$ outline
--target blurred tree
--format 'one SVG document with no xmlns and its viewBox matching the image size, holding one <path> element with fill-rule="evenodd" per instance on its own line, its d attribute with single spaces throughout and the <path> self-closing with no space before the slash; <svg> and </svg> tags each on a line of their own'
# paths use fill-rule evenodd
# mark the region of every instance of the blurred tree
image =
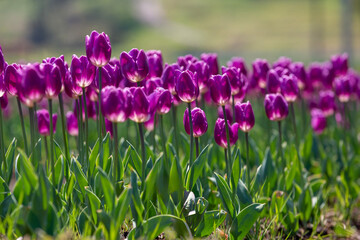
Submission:
<svg viewBox="0 0 360 240">
<path fill-rule="evenodd" d="M 347 52 L 349 56 L 350 61 L 351 60 L 353 55 L 353 40 L 352 42 L 353 34 L 353 23 L 352 25 L 353 19 L 353 0 L 341 0 L 341 27 L 341 31 L 340 31 L 342 43 L 341 49 L 343 52 Z"/>
<path fill-rule="evenodd" d="M 30 40 L 35 44 L 39 45 L 45 43 L 47 40 L 48 34 L 47 27 L 45 19 L 46 9 L 46 0 L 34 0 L 34 7 L 31 16 L 30 24 L 29 31 L 30 29 L 29 36 Z"/>
<path fill-rule="evenodd" d="M 325 50 L 324 31 L 325 22 L 324 13 L 324 1 L 322 0 L 311 0 L 309 1 L 310 13 L 310 49 L 310 55 L 311 59 L 323 59 L 324 57 Z"/>
</svg>

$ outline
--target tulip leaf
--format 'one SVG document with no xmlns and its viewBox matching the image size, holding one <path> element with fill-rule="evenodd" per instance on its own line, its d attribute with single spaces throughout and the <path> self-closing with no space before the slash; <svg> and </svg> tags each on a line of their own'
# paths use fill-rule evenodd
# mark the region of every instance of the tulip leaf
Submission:
<svg viewBox="0 0 360 240">
<path fill-rule="evenodd" d="M 239 182 L 242 167 L 241 164 L 241 158 L 240 149 L 238 148 L 236 152 L 232 166 L 232 172 L 231 176 L 232 180 L 232 183 L 235 183 L 235 186 L 233 186 L 233 189 L 235 189 L 237 188 L 238 180 Z"/>
<path fill-rule="evenodd" d="M 85 187 L 86 195 L 90 204 L 89 204 L 90 206 L 91 214 L 94 220 L 95 224 L 97 223 L 97 210 L 100 209 L 101 202 L 99 198 L 88 188 L 90 187 Z"/>
<path fill-rule="evenodd" d="M 131 149 L 129 157 L 128 163 L 136 172 L 141 179 L 142 177 L 142 164 L 141 159 L 139 155 L 136 150 L 132 144 L 128 142 L 129 146 L 130 144 Z"/>
<path fill-rule="evenodd" d="M 15 157 L 15 153 L 17 142 L 15 138 L 14 138 L 7 149 L 6 156 L 5 155 L 7 167 L 6 176 L 4 176 L 4 180 L 6 180 L 6 183 L 9 184 L 10 184 L 11 179 L 12 175 L 13 168 Z M 4 170 L 3 172 L 5 172 Z"/>
<path fill-rule="evenodd" d="M 174 147 L 170 144 L 169 143 L 169 147 L 171 151 L 172 155 L 172 162 L 170 170 L 169 182 L 171 182 L 171 184 L 169 184 L 169 193 L 173 196 L 175 203 L 179 203 L 182 198 L 182 196 L 184 192 L 184 188 L 182 174 L 182 170 L 179 161 L 177 154 L 176 156 L 176 151 Z"/>
<path fill-rule="evenodd" d="M 237 195 L 239 199 L 240 203 L 241 209 L 253 203 L 252 200 L 252 198 L 247 188 L 240 178 L 237 185 Z"/>
<path fill-rule="evenodd" d="M 190 230 L 186 223 L 181 219 L 175 216 L 171 215 L 158 215 L 160 216 L 155 216 L 145 221 L 141 226 L 137 227 L 130 232 L 128 236 L 129 240 L 141 238 L 145 240 L 150 240 L 154 239 L 162 233 L 166 231 L 167 228 L 171 228 L 176 235 L 177 239 L 191 239 L 192 237 Z"/>
<path fill-rule="evenodd" d="M 81 192 L 84 198 L 85 196 L 85 187 L 88 186 L 88 183 L 86 178 L 85 175 L 81 169 L 81 165 L 74 157 L 72 161 L 72 166 L 71 168 L 72 170 L 75 174 L 76 180 L 77 178 L 77 183 Z"/>
<path fill-rule="evenodd" d="M 240 212 L 234 219 L 231 226 L 230 231 L 231 236 L 235 239 L 241 240 L 245 238 L 245 237 L 251 229 L 254 224 L 259 217 L 264 207 L 264 204 L 255 203 L 248 206 L 241 211 Z"/>
<path fill-rule="evenodd" d="M 7 184 L 4 179 L 0 176 L 0 203 L 10 194 L 10 190 Z"/>
<path fill-rule="evenodd" d="M 136 225 L 136 226 L 140 226 L 143 220 L 143 215 L 144 207 L 141 201 L 137 181 L 137 175 L 132 170 L 130 179 L 131 183 L 131 191 L 132 193 L 130 205 L 133 218 L 134 218 Z"/>
<path fill-rule="evenodd" d="M 113 185 L 108 177 L 104 171 L 99 167 L 97 169 L 99 175 L 96 177 L 100 177 L 101 184 L 102 186 L 102 190 L 104 194 L 106 209 L 110 212 L 114 209 L 115 195 L 115 190 Z"/>
<path fill-rule="evenodd" d="M 227 213 L 225 211 L 221 210 L 215 210 L 213 211 L 207 211 L 205 212 L 202 220 L 198 226 L 194 235 L 196 237 L 204 237 L 209 235 L 215 231 L 224 221 L 226 217 Z"/>
<path fill-rule="evenodd" d="M 91 150 L 89 157 L 89 171 L 91 176 L 93 176 L 96 168 L 96 164 L 99 154 L 99 147 L 100 143 L 98 138 L 95 143 L 94 146 Z"/>
<path fill-rule="evenodd" d="M 36 174 L 35 170 L 33 166 L 28 158 L 22 155 L 18 155 L 16 163 L 18 166 L 18 170 L 21 175 L 28 181 L 31 186 L 35 187 L 37 184 L 38 178 Z"/>
<path fill-rule="evenodd" d="M 221 199 L 224 207 L 229 214 L 230 214 L 231 218 L 233 218 L 235 217 L 237 213 L 234 207 L 235 204 L 236 206 L 236 203 L 233 204 L 233 197 L 232 192 L 230 189 L 230 188 L 223 177 L 216 173 L 215 174 L 216 182 L 220 196 Z"/>
<path fill-rule="evenodd" d="M 203 171 L 203 169 L 205 166 L 207 159 L 207 151 L 210 145 L 206 145 L 199 155 L 198 157 L 194 162 L 187 174 L 187 178 L 186 185 L 187 189 L 192 189 L 194 186 L 198 178 L 199 178 Z M 192 186 L 190 186 L 190 177 L 192 173 L 193 179 Z"/>
<path fill-rule="evenodd" d="M 103 146 L 102 149 L 102 160 L 103 166 L 101 166 L 103 170 L 107 173 L 109 172 L 111 166 L 111 162 L 109 158 L 110 158 L 110 136 L 108 131 L 107 133 L 103 140 L 102 141 Z"/>
<path fill-rule="evenodd" d="M 271 188 L 275 185 L 277 177 L 276 176 L 276 170 L 270 151 L 268 147 L 266 150 L 265 157 L 262 163 L 258 168 L 255 177 L 255 181 L 252 187 L 255 192 L 259 191 L 262 186 L 265 186 L 265 190 Z"/>
<path fill-rule="evenodd" d="M 151 201 L 154 197 L 155 192 L 156 194 L 156 190 L 158 187 L 158 185 L 156 185 L 161 183 L 157 183 L 157 180 L 158 176 L 161 166 L 161 161 L 162 157 L 161 157 L 157 159 L 153 167 L 150 171 L 145 180 L 145 186 L 143 194 L 145 197 L 143 198 L 147 201 Z"/>
<path fill-rule="evenodd" d="M 130 189 L 128 188 L 126 188 L 121 194 L 117 202 L 116 208 L 115 210 L 116 228 L 119 229 L 123 223 L 123 222 L 128 211 L 129 206 L 131 199 L 131 195 L 132 193 Z"/>
</svg>

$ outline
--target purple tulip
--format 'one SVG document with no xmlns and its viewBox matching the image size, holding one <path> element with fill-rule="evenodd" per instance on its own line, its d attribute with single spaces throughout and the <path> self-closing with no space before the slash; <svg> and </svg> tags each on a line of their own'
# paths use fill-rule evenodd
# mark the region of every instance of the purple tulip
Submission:
<svg viewBox="0 0 360 240">
<path fill-rule="evenodd" d="M 335 55 L 331 57 L 331 61 L 332 67 L 334 71 L 335 76 L 344 75 L 347 73 L 348 69 L 348 55 L 345 53 L 340 55 Z"/>
<path fill-rule="evenodd" d="M 5 69 L 5 61 L 1 46 L 0 47 L 0 75 L 2 74 Z"/>
<path fill-rule="evenodd" d="M 273 64 L 273 68 L 280 67 L 285 68 L 289 68 L 289 67 L 292 62 L 292 60 L 291 59 L 287 57 L 282 56 L 278 58 Z"/>
<path fill-rule="evenodd" d="M 61 74 L 59 69 L 57 65 L 49 63 L 44 63 L 40 65 L 40 70 L 41 68 L 44 77 L 45 85 L 45 97 L 49 99 L 52 99 L 58 96 L 60 92 L 62 87 L 62 83 Z"/>
<path fill-rule="evenodd" d="M 14 63 L 6 67 L 4 78 L 4 79 L 7 91 L 13 96 L 18 96 L 18 89 L 22 79 L 22 66 L 15 63 Z"/>
<path fill-rule="evenodd" d="M 45 136 L 49 136 L 50 134 L 50 118 L 49 113 L 46 109 L 42 109 L 37 111 L 38 128 L 40 135 Z M 57 114 L 53 114 L 52 116 L 53 126 L 53 133 L 57 132 L 56 131 Z"/>
<path fill-rule="evenodd" d="M 297 78 L 292 74 L 288 75 L 285 75 L 281 77 L 281 91 L 287 102 L 295 102 L 297 98 L 299 93 L 299 89 L 297 81 Z"/>
<path fill-rule="evenodd" d="M 153 131 L 155 127 L 155 113 L 154 113 L 150 116 L 149 121 L 148 119 L 145 123 L 144 121 L 144 127 L 145 127 L 147 131 Z"/>
<path fill-rule="evenodd" d="M 220 118 L 218 118 L 215 124 L 214 133 L 215 142 L 221 147 L 223 148 L 227 148 L 227 142 L 226 131 L 225 120 Z M 239 126 L 238 123 L 234 123 L 232 126 L 228 120 L 229 134 L 230 142 L 230 146 L 234 145 L 238 139 L 238 130 Z"/>
<path fill-rule="evenodd" d="M 210 89 L 212 100 L 218 105 L 224 106 L 227 102 L 228 103 L 231 97 L 231 87 L 229 79 L 229 77 L 225 74 L 221 75 L 215 75 L 211 76 L 210 81 Z"/>
<path fill-rule="evenodd" d="M 180 67 L 176 64 L 172 64 L 174 65 L 169 65 L 165 67 L 164 71 L 161 78 L 163 83 L 163 87 L 166 89 L 167 89 L 174 95 L 176 95 L 176 83 L 179 72 L 175 70 L 178 70 L 179 68 Z"/>
<path fill-rule="evenodd" d="M 63 84 L 64 81 L 67 73 L 68 72 L 68 68 L 67 64 L 64 59 L 64 57 L 62 54 L 61 56 L 57 58 L 53 57 L 51 58 L 47 58 L 43 60 L 43 63 L 49 63 L 54 64 L 58 67 L 60 71 L 61 79 L 62 84 Z M 63 86 L 62 86 L 62 90 L 60 91 L 63 91 Z"/>
<path fill-rule="evenodd" d="M 106 133 L 107 131 L 112 139 L 113 137 L 113 123 L 107 119 L 105 117 L 105 127 Z"/>
<path fill-rule="evenodd" d="M 79 131 L 78 126 L 78 121 L 76 116 L 74 112 L 67 112 L 66 117 L 67 125 L 67 129 L 68 133 L 72 136 L 78 136 Z"/>
<path fill-rule="evenodd" d="M 307 75 L 305 69 L 304 64 L 300 62 L 295 62 L 291 64 L 290 64 L 289 68 L 292 74 L 293 74 L 297 77 L 298 81 L 298 85 L 301 90 L 304 89 L 305 85 L 305 84 L 307 81 Z"/>
<path fill-rule="evenodd" d="M 267 76 L 267 89 L 268 93 L 277 93 L 281 92 L 281 84 L 279 76 L 277 72 L 273 69 L 270 69 Z"/>
<path fill-rule="evenodd" d="M 154 109 L 151 108 L 150 102 L 142 87 L 135 87 L 127 90 L 127 92 L 130 92 L 131 94 L 130 98 L 131 102 L 132 109 L 131 109 L 129 117 L 132 121 L 139 123 L 146 122 L 150 118 L 152 114 Z"/>
<path fill-rule="evenodd" d="M 349 76 L 345 75 L 344 76 L 340 76 L 336 78 L 334 82 L 335 92 L 338 97 L 340 102 L 348 102 L 350 99 L 351 93 L 350 80 Z"/>
<path fill-rule="evenodd" d="M 154 90 L 154 91 L 149 97 L 151 108 L 157 109 L 156 110 L 157 114 L 163 115 L 169 112 L 171 108 L 173 100 L 173 96 L 171 95 L 170 91 L 165 89 L 161 87 L 159 87 Z"/>
<path fill-rule="evenodd" d="M 119 84 L 121 76 L 120 74 L 121 74 L 119 67 L 115 65 L 112 65 L 108 64 L 102 68 L 101 76 L 102 84 L 102 88 L 106 87 L 107 86 L 115 86 L 115 87 Z M 95 80 L 94 80 L 92 85 L 97 92 L 99 91 L 99 77 L 98 73 L 95 77 Z"/>
<path fill-rule="evenodd" d="M 96 88 L 95 86 L 91 85 L 91 86 L 87 88 L 86 93 L 86 95 L 87 99 L 88 99 L 93 102 L 97 102 L 98 100 L 98 93 L 95 88 Z"/>
<path fill-rule="evenodd" d="M 247 69 L 244 59 L 240 57 L 233 57 L 229 62 L 228 60 L 227 66 L 230 67 L 234 67 L 240 70 L 240 71 L 243 75 L 247 76 Z"/>
<path fill-rule="evenodd" d="M 149 67 L 149 73 L 147 77 L 149 78 L 156 77 L 160 77 L 162 76 L 163 68 L 163 60 L 161 51 L 157 50 L 150 50 L 146 52 L 146 54 L 148 59 Z"/>
<path fill-rule="evenodd" d="M 85 39 L 86 51 L 86 53 L 87 57 L 92 64 L 97 67 L 102 67 L 106 65 L 110 61 L 111 55 L 111 46 L 110 41 L 108 35 L 103 32 L 100 35 L 97 31 L 93 31 L 90 36 L 87 35 Z"/>
<path fill-rule="evenodd" d="M 41 74 L 39 69 L 39 65 L 27 65 L 24 70 L 24 72 L 19 88 L 19 96 L 21 101 L 25 103 L 28 107 L 33 107 L 35 103 L 39 102 L 43 97 L 45 94 L 45 90 L 46 86 L 43 75 Z"/>
<path fill-rule="evenodd" d="M 199 59 L 195 57 L 190 54 L 183 56 L 179 56 L 177 62 L 178 65 L 181 71 L 187 70 L 188 68 L 191 64 L 196 62 L 200 60 Z"/>
<path fill-rule="evenodd" d="M 326 118 L 323 112 L 319 109 L 314 109 L 312 110 L 311 111 L 311 125 L 313 129 L 316 134 L 320 134 L 323 132 L 327 125 Z"/>
<path fill-rule="evenodd" d="M 320 91 L 319 94 L 319 107 L 322 111 L 326 118 L 327 117 L 333 115 L 336 109 L 335 96 L 334 92 L 330 90 L 326 90 L 328 91 Z"/>
<path fill-rule="evenodd" d="M 323 81 L 323 67 L 321 63 L 320 63 L 314 62 L 316 63 L 312 63 L 309 67 L 309 80 L 311 84 L 314 88 L 319 88 L 321 84 Z"/>
<path fill-rule="evenodd" d="M 82 55 L 79 59 L 76 55 L 73 55 L 70 69 L 72 80 L 76 85 L 82 88 L 85 88 L 91 85 L 95 77 L 96 71 L 96 67 L 89 62 L 87 57 L 83 56 Z"/>
<path fill-rule="evenodd" d="M 217 55 L 216 53 L 202 53 L 200 57 L 201 59 L 202 60 L 206 62 L 209 66 L 210 72 L 211 75 L 215 75 L 219 74 L 219 68 L 218 64 Z"/>
<path fill-rule="evenodd" d="M 120 58 L 120 62 L 121 70 L 124 76 L 124 77 L 133 82 L 140 82 L 146 78 L 149 72 L 149 66 L 148 59 L 144 51 L 145 50 L 140 50 L 133 48 L 129 53 L 123 52 L 121 53 Z"/>
<path fill-rule="evenodd" d="M 253 75 L 254 79 L 258 84 L 259 87 L 263 89 L 266 87 L 267 74 L 270 68 L 269 64 L 268 64 L 267 60 L 263 59 L 256 59 L 253 63 L 252 65 L 253 69 Z"/>
<path fill-rule="evenodd" d="M 189 70 L 195 74 L 196 72 L 199 88 L 200 92 L 203 93 L 207 91 L 208 89 L 208 83 L 210 75 L 210 70 L 209 66 L 206 62 L 202 61 L 198 61 L 189 65 L 188 70 Z"/>
<path fill-rule="evenodd" d="M 265 107 L 265 111 L 268 118 L 272 121 L 280 121 L 286 118 L 288 114 L 288 105 L 286 101 L 282 95 L 280 94 L 267 94 L 265 97 L 264 103 Z"/>
<path fill-rule="evenodd" d="M 192 119 L 193 129 L 193 136 L 195 137 L 199 137 L 206 133 L 207 129 L 208 129 L 208 125 L 206 117 L 205 112 L 199 108 L 195 107 L 195 108 L 191 110 Z M 190 135 L 190 131 L 189 114 L 189 109 L 186 109 L 184 113 L 183 122 L 185 130 L 188 135 Z"/>
<path fill-rule="evenodd" d="M 109 121 L 114 122 L 123 122 L 128 118 L 130 114 L 131 106 L 129 100 L 129 94 L 127 91 L 123 91 L 122 89 L 111 86 L 108 86 L 102 89 L 102 91 L 101 98 L 102 96 L 101 103 L 101 110 L 103 114 Z"/>
<path fill-rule="evenodd" d="M 252 107 L 249 101 L 245 102 L 247 103 L 237 103 L 235 106 L 235 121 L 239 124 L 239 128 L 244 132 L 249 132 L 253 127 L 255 123 L 255 119 Z"/>
<path fill-rule="evenodd" d="M 65 93 L 71 98 L 77 99 L 79 96 L 82 96 L 83 92 L 82 88 L 78 86 L 78 85 L 73 82 L 70 72 L 67 72 L 66 76 L 65 77 L 64 85 L 65 89 Z"/>
<path fill-rule="evenodd" d="M 0 96 L 1 98 L 4 94 L 5 96 L 6 90 L 6 86 L 4 78 L 4 74 L 0 74 Z"/>
<path fill-rule="evenodd" d="M 233 113 L 230 105 L 225 105 L 225 110 L 227 119 L 229 122 L 233 122 Z M 224 119 L 224 114 L 222 106 L 219 106 L 218 109 L 218 118 Z"/>
<path fill-rule="evenodd" d="M 145 87 L 147 95 L 149 95 L 154 92 L 156 88 L 161 87 L 162 87 L 162 81 L 161 79 L 157 77 L 153 77 L 153 78 L 146 80 L 145 85 Z"/>
<path fill-rule="evenodd" d="M 188 70 L 181 72 L 178 77 L 176 83 L 176 90 L 177 94 L 182 101 L 185 102 L 190 103 L 196 100 L 199 95 L 199 88 L 197 82 L 197 75 L 192 73 Z"/>
<path fill-rule="evenodd" d="M 228 76 L 231 87 L 231 95 L 235 95 L 238 94 L 243 87 L 245 83 L 243 74 L 241 74 L 240 70 L 234 67 L 230 67 L 228 68 L 222 67 L 222 73 L 227 75 Z"/>
</svg>

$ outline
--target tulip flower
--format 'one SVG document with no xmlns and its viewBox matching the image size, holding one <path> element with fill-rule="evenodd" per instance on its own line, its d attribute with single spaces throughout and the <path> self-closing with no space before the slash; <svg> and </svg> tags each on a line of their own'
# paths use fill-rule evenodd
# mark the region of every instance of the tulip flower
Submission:
<svg viewBox="0 0 360 240">
<path fill-rule="evenodd" d="M 249 154 L 249 150 L 248 133 L 253 127 L 255 123 L 255 119 L 252 107 L 249 101 L 245 102 L 247 103 L 237 103 L 235 106 L 235 121 L 239 124 L 239 128 L 245 133 L 246 147 L 246 155 L 247 173 L 247 181 L 249 187 L 251 182 L 250 177 L 250 173 Z"/>
<path fill-rule="evenodd" d="M 265 88 L 266 86 L 267 74 L 270 68 L 270 67 L 268 63 L 265 59 L 257 59 L 253 62 L 252 66 L 253 68 L 253 75 L 254 79 L 257 83 L 260 88 Z"/>
<path fill-rule="evenodd" d="M 315 109 L 311 110 L 311 125 L 313 129 L 316 134 L 321 134 L 324 130 L 325 129 L 327 124 L 325 115 L 324 114 L 320 109 Z"/>
<path fill-rule="evenodd" d="M 83 89 L 79 86 L 76 84 L 75 84 L 73 80 L 70 72 L 67 72 L 65 78 L 64 83 L 65 93 L 71 98 L 76 99 L 83 95 Z"/>
<path fill-rule="evenodd" d="M 1 109 L 5 110 L 7 108 L 8 104 L 8 98 L 6 94 L 5 94 L 1 97 L 0 98 L 0 105 Z"/>
<path fill-rule="evenodd" d="M 6 90 L 6 85 L 4 79 L 4 74 L 0 74 L 0 96 L 1 98 L 4 94 L 5 96 Z"/>
<path fill-rule="evenodd" d="M 188 68 L 189 70 L 195 74 L 196 73 L 200 92 L 203 93 L 207 91 L 208 89 L 208 83 L 210 75 L 210 70 L 209 66 L 206 62 L 202 61 L 197 61 L 195 62 L 190 64 Z"/>
<path fill-rule="evenodd" d="M 104 67 L 110 61 L 111 55 L 111 46 L 110 41 L 108 35 L 103 32 L 100 34 L 96 31 L 92 31 L 91 36 L 87 35 L 85 39 L 86 51 L 86 55 L 89 60 L 94 66 L 99 67 Z"/>
<path fill-rule="evenodd" d="M 162 87 L 162 83 L 161 79 L 157 77 L 153 77 L 153 78 L 147 80 L 145 84 L 145 87 L 147 95 L 148 95 L 152 94 L 155 90 L 156 88 L 161 87 Z"/>
<path fill-rule="evenodd" d="M 297 78 L 292 74 L 288 75 L 285 75 L 281 77 L 281 90 L 282 94 L 287 102 L 295 102 L 297 98 L 299 93 L 299 89 L 297 81 Z"/>
<path fill-rule="evenodd" d="M 199 88 L 197 82 L 197 75 L 192 73 L 188 70 L 181 72 L 178 77 L 176 83 L 176 90 L 177 94 L 182 101 L 185 102 L 190 103 L 196 100 L 199 94 Z"/>
<path fill-rule="evenodd" d="M 291 63 L 289 67 L 291 73 L 295 75 L 297 77 L 298 81 L 298 86 L 300 90 L 304 89 L 305 85 L 305 84 L 307 81 L 307 74 L 305 70 L 304 64 L 300 62 L 293 62 L 295 63 Z"/>
<path fill-rule="evenodd" d="M 281 85 L 279 76 L 277 72 L 273 69 L 270 69 L 267 76 L 267 89 L 268 93 L 279 93 L 281 90 L 280 84 Z"/>
<path fill-rule="evenodd" d="M 228 68 L 222 67 L 222 73 L 227 75 L 230 83 L 231 89 L 231 95 L 235 95 L 239 93 L 241 89 L 244 85 L 245 83 L 241 73 L 240 74 L 240 70 L 234 67 L 230 67 Z"/>
<path fill-rule="evenodd" d="M 142 87 L 136 87 L 126 90 L 131 102 L 130 101 L 132 107 L 131 110 L 129 117 L 132 121 L 139 123 L 143 123 L 149 119 L 152 113 L 152 111 L 149 99 L 144 90 Z"/>
<path fill-rule="evenodd" d="M 117 88 L 113 86 L 106 86 L 102 91 L 101 108 L 102 112 L 106 119 L 107 119 L 112 122 L 117 122 L 117 123 L 126 121 L 130 114 L 131 107 L 128 94 L 127 92 L 119 88 Z"/>
<path fill-rule="evenodd" d="M 207 129 L 208 129 L 208 125 L 205 113 L 202 109 L 195 107 L 197 108 L 192 109 L 191 112 L 192 119 L 193 125 L 193 135 L 196 139 L 197 138 L 201 136 L 206 133 Z M 183 122 L 185 130 L 188 135 L 190 135 L 190 130 L 189 115 L 189 111 L 187 108 L 184 113 Z"/>
<path fill-rule="evenodd" d="M 229 61 L 227 62 L 227 66 L 230 67 L 234 67 L 240 70 L 241 73 L 245 76 L 247 76 L 247 70 L 245 62 L 243 58 L 239 57 L 234 57 Z"/>
<path fill-rule="evenodd" d="M 235 120 L 239 125 L 239 127 L 242 131 L 246 133 L 250 131 L 253 127 L 255 123 L 255 119 L 252 107 L 249 101 L 245 102 L 247 103 L 237 103 L 235 106 Z"/>
<path fill-rule="evenodd" d="M 199 59 L 195 57 L 190 54 L 183 56 L 179 56 L 177 61 L 178 67 L 179 65 L 179 70 L 184 71 L 188 69 L 188 68 L 191 64 L 196 62 L 200 60 Z"/>
<path fill-rule="evenodd" d="M 40 135 L 44 136 L 48 136 L 51 134 L 50 129 L 50 116 L 49 112 L 45 109 L 42 109 L 38 110 L 36 114 L 37 114 L 38 124 L 38 128 Z M 57 114 L 53 114 L 52 116 L 53 126 L 53 133 L 57 132 L 56 131 Z"/>
<path fill-rule="evenodd" d="M 290 64 L 291 66 L 292 61 L 291 59 L 287 57 L 282 56 L 278 58 L 273 64 L 273 68 L 280 67 L 285 68 L 289 68 Z"/>
<path fill-rule="evenodd" d="M 218 64 L 217 55 L 216 53 L 202 53 L 200 57 L 201 59 L 202 60 L 206 62 L 209 66 L 210 72 L 211 75 L 215 75 L 219 74 L 219 68 Z"/>
<path fill-rule="evenodd" d="M 335 92 L 338 97 L 340 102 L 344 103 L 349 101 L 350 99 L 351 93 L 350 80 L 349 76 L 345 75 L 346 76 L 340 76 L 335 79 L 334 84 Z"/>
<path fill-rule="evenodd" d="M 20 99 L 29 107 L 33 107 L 35 103 L 39 102 L 43 97 L 45 94 L 45 90 L 46 86 L 43 75 L 39 72 L 39 68 L 38 65 L 29 65 L 25 67 L 22 79 L 19 85 Z"/>
<path fill-rule="evenodd" d="M 53 98 L 57 97 L 61 90 L 62 86 L 62 82 L 60 70 L 56 65 L 49 63 L 44 63 L 40 65 L 44 78 L 45 82 L 45 97 L 49 99 L 53 99 Z"/>
<path fill-rule="evenodd" d="M 149 72 L 149 66 L 148 59 L 144 51 L 143 50 L 139 50 L 134 48 L 129 53 L 123 52 L 121 53 L 120 58 L 120 62 L 121 70 L 125 78 L 126 78 L 131 81 L 136 83 L 140 82 L 146 78 Z"/>
<path fill-rule="evenodd" d="M 113 122 L 112 122 L 105 118 L 105 128 L 106 132 L 108 132 L 110 136 L 111 139 L 114 139 L 114 129 Z M 116 154 L 116 152 L 114 152 L 114 157 Z M 115 141 L 114 144 L 116 144 Z"/>
<path fill-rule="evenodd" d="M 314 62 L 316 63 L 312 63 L 309 67 L 309 80 L 311 84 L 314 88 L 318 88 L 320 87 L 322 82 L 323 82 L 323 68 L 321 63 Z"/>
<path fill-rule="evenodd" d="M 161 51 L 157 50 L 149 50 L 151 51 L 147 51 L 146 54 L 148 59 L 149 67 L 149 73 L 147 77 L 149 78 L 156 77 L 160 77 L 162 76 L 163 68 L 163 60 Z"/>
<path fill-rule="evenodd" d="M 336 109 L 335 96 L 334 92 L 330 90 L 325 90 L 327 91 L 320 91 L 319 94 L 319 107 L 325 116 L 326 117 L 328 117 L 334 114 Z"/>
<path fill-rule="evenodd" d="M 0 76 L 5 70 L 5 61 L 1 46 L 0 47 Z"/>
<path fill-rule="evenodd" d="M 345 75 L 348 71 L 348 55 L 345 53 L 340 55 L 335 55 L 331 57 L 331 61 L 332 67 L 336 76 Z"/>
<path fill-rule="evenodd" d="M 176 95 L 177 94 L 176 89 L 176 84 L 179 73 L 180 74 L 177 70 L 179 69 L 178 65 L 174 64 L 173 65 L 169 65 L 165 67 L 164 71 L 161 78 L 162 80 L 163 86 L 164 88 L 169 90 L 172 94 L 172 95 Z"/>
<path fill-rule="evenodd" d="M 160 115 L 163 115 L 169 112 L 171 108 L 173 100 L 173 96 L 171 95 L 170 91 L 165 89 L 161 87 L 159 87 L 155 89 L 153 93 L 149 96 L 151 108 L 156 109 L 156 113 Z"/>
<path fill-rule="evenodd" d="M 78 136 L 79 132 L 78 125 L 78 121 L 75 113 L 73 112 L 67 112 L 66 117 L 67 125 L 67 129 L 68 133 L 72 136 Z"/>
<path fill-rule="evenodd" d="M 91 85 L 91 84 L 94 80 L 96 74 L 96 70 L 95 66 L 90 63 L 87 57 L 83 56 L 80 57 L 80 58 L 75 55 L 73 55 L 70 69 L 72 80 L 77 86 L 82 88 L 86 88 Z"/>
<path fill-rule="evenodd" d="M 231 87 L 228 75 L 226 74 L 222 74 L 224 75 L 215 75 L 211 76 L 210 80 L 211 82 L 210 89 L 212 100 L 218 105 L 219 105 L 223 106 L 229 102 L 231 95 Z"/>
<path fill-rule="evenodd" d="M 1 102 L 0 111 L 0 141 L 1 155 L 0 166 L 1 166 L 3 161 L 6 162 L 5 160 L 5 147 L 3 133 L 3 117 L 2 111 L 4 103 L 6 103 L 7 106 L 6 85 L 5 87 L 4 77 L 4 73 L 3 75 L 1 71 L 0 74 L 0 104 Z M 0 46 L 0 55 L 2 55 L 1 48 Z M 6 163 L 4 165 L 6 170 Z M 0 172 L 1 174 L 1 170 L 0 168 Z"/>
<path fill-rule="evenodd" d="M 286 118 L 288 114 L 288 105 L 286 101 L 282 95 L 280 94 L 268 94 L 265 96 L 265 100 L 264 102 L 266 114 L 268 118 L 272 121 L 280 121 Z"/>
</svg>

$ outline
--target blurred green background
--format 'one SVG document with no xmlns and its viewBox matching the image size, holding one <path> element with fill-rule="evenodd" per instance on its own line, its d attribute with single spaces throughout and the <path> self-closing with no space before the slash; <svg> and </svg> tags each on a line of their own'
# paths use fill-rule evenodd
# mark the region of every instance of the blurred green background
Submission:
<svg viewBox="0 0 360 240">
<path fill-rule="evenodd" d="M 162 50 L 166 62 L 174 62 L 178 56 L 190 53 L 198 55 L 202 52 L 217 52 L 222 65 L 233 56 L 243 56 L 248 64 L 256 58 L 267 58 L 271 62 L 283 55 L 305 62 L 317 60 L 324 61 L 334 54 L 346 51 L 350 53 L 352 66 L 360 67 L 360 0 L 180 0 L 22 0 L 0 0 L 0 42 L 7 62 L 22 61 L 41 61 L 42 58 L 64 54 L 69 62 L 73 53 L 80 55 L 85 53 L 84 39 L 93 29 L 106 32 L 109 36 L 112 44 L 114 57 L 118 57 L 122 51 L 127 51 L 134 47 L 138 48 Z"/>
</svg>

